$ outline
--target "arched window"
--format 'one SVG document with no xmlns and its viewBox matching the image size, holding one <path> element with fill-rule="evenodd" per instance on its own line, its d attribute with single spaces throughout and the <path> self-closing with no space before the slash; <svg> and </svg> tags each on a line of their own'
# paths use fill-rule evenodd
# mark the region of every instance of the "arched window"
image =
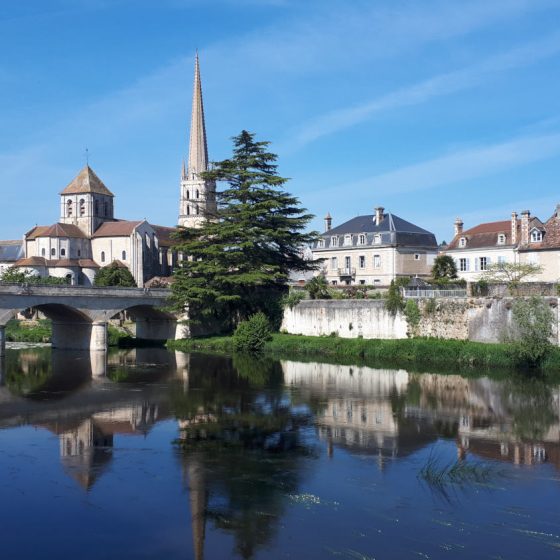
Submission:
<svg viewBox="0 0 560 560">
<path fill-rule="evenodd" d="M 66 252 L 64 248 L 63 247 L 60 251 L 60 255 L 63 256 L 65 256 Z"/>
<path fill-rule="evenodd" d="M 56 254 L 56 250 L 55 248 L 51 248 L 51 256 L 55 256 Z"/>
<path fill-rule="evenodd" d="M 101 253 L 101 262 L 105 262 L 105 253 L 103 250 Z"/>
<path fill-rule="evenodd" d="M 122 251 L 122 260 L 125 261 L 127 257 L 126 251 Z"/>
<path fill-rule="evenodd" d="M 186 199 L 188 200 L 190 198 L 190 194 L 188 188 L 186 191 Z"/>
<path fill-rule="evenodd" d="M 67 214 L 66 212 L 67 217 L 71 217 L 73 213 L 73 205 L 72 200 L 68 200 L 67 203 Z"/>
<path fill-rule="evenodd" d="M 200 206 L 196 205 L 196 214 L 199 215 L 199 207 Z"/>
<path fill-rule="evenodd" d="M 80 199 L 79 204 L 79 214 L 81 217 L 85 216 L 85 201 L 84 199 Z"/>
<path fill-rule="evenodd" d="M 199 191 L 197 188 L 196 193 L 196 199 L 199 199 Z"/>
<path fill-rule="evenodd" d="M 187 215 L 190 215 L 190 206 L 187 206 Z"/>
<path fill-rule="evenodd" d="M 42 248 L 41 250 L 41 254 L 44 258 L 46 254 L 45 248 Z"/>
</svg>

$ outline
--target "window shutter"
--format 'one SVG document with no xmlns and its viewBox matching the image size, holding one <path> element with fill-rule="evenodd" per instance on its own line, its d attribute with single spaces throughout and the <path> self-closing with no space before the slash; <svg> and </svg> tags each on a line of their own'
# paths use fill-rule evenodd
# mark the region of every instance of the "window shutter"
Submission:
<svg viewBox="0 0 560 560">
<path fill-rule="evenodd" d="M 467 272 L 470 270 L 470 260 L 471 259 L 467 258 L 465 260 L 466 265 L 465 268 Z"/>
<path fill-rule="evenodd" d="M 478 271 L 479 269 L 479 258 L 477 257 L 475 257 L 475 271 Z"/>
</svg>

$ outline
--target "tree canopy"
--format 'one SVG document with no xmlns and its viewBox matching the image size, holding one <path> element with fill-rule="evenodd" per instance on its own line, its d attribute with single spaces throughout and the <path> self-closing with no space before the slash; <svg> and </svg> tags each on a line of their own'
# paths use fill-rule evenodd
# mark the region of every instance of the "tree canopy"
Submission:
<svg viewBox="0 0 560 560">
<path fill-rule="evenodd" d="M 95 277 L 94 286 L 111 287 L 109 286 L 118 287 L 136 287 L 136 283 L 129 269 L 114 261 L 109 265 L 100 269 Z"/>
<path fill-rule="evenodd" d="M 216 193 L 217 215 L 207 216 L 200 228 L 181 228 L 177 238 L 177 248 L 184 257 L 175 273 L 172 289 L 174 306 L 181 309 L 187 306 L 196 314 L 227 314 L 234 323 L 262 310 L 273 319 L 274 309 L 279 309 L 279 299 L 285 291 L 290 271 L 305 271 L 314 269 L 316 264 L 303 258 L 302 248 L 315 240 L 317 234 L 304 232 L 312 216 L 301 207 L 298 199 L 283 189 L 287 179 L 277 175 L 276 154 L 267 152 L 269 142 L 255 141 L 254 134 L 244 131 L 233 139 L 233 154 L 231 158 L 215 163 L 212 170 L 203 174 L 204 179 L 226 185 L 224 189 Z"/>
<path fill-rule="evenodd" d="M 446 282 L 457 278 L 457 268 L 454 259 L 449 255 L 439 255 L 435 260 L 432 269 L 432 278 L 438 282 Z"/>
<path fill-rule="evenodd" d="M 482 277 L 486 282 L 499 283 L 501 282 L 506 283 L 510 291 L 515 291 L 519 286 L 522 281 L 530 276 L 538 275 L 543 270 L 542 266 L 530 263 L 498 262 L 488 266 Z"/>
</svg>

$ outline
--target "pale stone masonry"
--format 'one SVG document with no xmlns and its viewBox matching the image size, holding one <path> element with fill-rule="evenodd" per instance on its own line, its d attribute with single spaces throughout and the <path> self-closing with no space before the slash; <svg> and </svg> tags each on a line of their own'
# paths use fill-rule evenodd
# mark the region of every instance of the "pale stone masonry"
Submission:
<svg viewBox="0 0 560 560">
<path fill-rule="evenodd" d="M 329 213 L 325 218 L 325 231 L 312 248 L 314 259 L 322 259 L 322 271 L 331 285 L 370 285 L 378 287 L 386 287 L 397 277 L 408 276 L 429 277 L 438 248 L 434 234 L 378 207 L 373 215 L 358 216 L 332 229 L 332 218 Z"/>
</svg>

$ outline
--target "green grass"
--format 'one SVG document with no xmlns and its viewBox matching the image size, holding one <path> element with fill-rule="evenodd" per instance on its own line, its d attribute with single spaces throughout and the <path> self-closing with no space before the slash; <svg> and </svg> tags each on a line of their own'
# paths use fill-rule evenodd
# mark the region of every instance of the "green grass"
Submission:
<svg viewBox="0 0 560 560">
<path fill-rule="evenodd" d="M 436 371 L 442 368 L 452 368 L 454 372 L 474 370 L 509 370 L 518 368 L 516 356 L 511 346 L 507 344 L 489 344 L 467 341 L 424 338 L 393 340 L 367 339 L 350 339 L 335 337 L 316 337 L 282 334 L 276 333 L 265 345 L 265 353 L 280 357 L 294 357 L 351 363 L 363 363 L 394 367 L 405 367 L 412 370 L 430 369 Z M 233 353 L 233 338 L 224 336 L 171 341 L 167 344 L 169 348 L 190 352 L 197 351 L 229 354 Z M 553 347 L 542 365 L 542 369 L 548 372 L 560 372 L 560 349 Z"/>
<path fill-rule="evenodd" d="M 24 322 L 16 320 L 12 320 L 7 323 L 5 332 L 7 341 L 14 342 L 47 343 L 51 341 L 52 329 L 51 322 L 48 320 L 40 320 L 36 322 Z"/>
</svg>

